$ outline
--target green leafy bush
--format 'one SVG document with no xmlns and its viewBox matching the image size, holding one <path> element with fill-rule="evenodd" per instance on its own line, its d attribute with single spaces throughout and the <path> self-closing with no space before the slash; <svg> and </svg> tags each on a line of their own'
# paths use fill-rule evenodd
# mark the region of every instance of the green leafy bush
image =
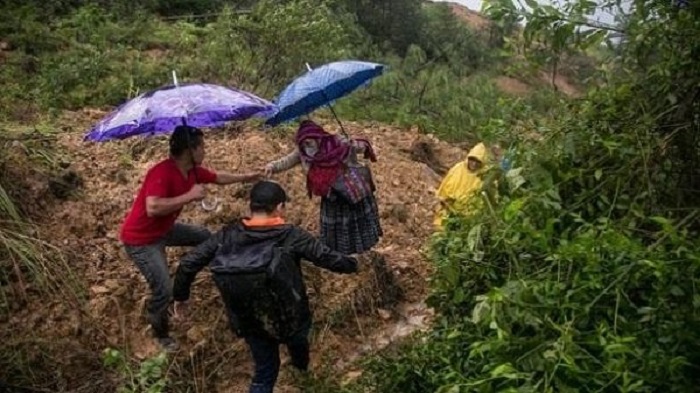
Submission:
<svg viewBox="0 0 700 393">
<path fill-rule="evenodd" d="M 168 360 L 166 353 L 162 352 L 156 356 L 146 359 L 139 364 L 138 369 L 135 369 L 123 353 L 118 350 L 111 348 L 104 349 L 103 358 L 105 366 L 112 368 L 119 372 L 122 382 L 121 386 L 118 389 L 118 393 L 159 393 L 164 392 L 168 382 L 167 374 Z"/>
<path fill-rule="evenodd" d="M 431 256 L 437 267 L 430 302 L 442 316 L 426 341 L 372 366 L 378 391 L 500 392 L 507 391 L 578 392 L 617 391 L 692 391 L 698 382 L 696 369 L 700 298 L 695 289 L 700 278 L 700 248 L 685 228 L 698 217 L 695 213 L 679 223 L 654 213 L 659 204 L 653 203 L 661 175 L 657 168 L 643 164 L 658 142 L 651 134 L 641 137 L 596 130 L 583 135 L 579 118 L 567 124 L 570 128 L 552 135 L 545 144 L 522 153 L 517 159 L 527 182 L 514 190 L 504 178 L 494 205 L 467 218 L 449 220 L 446 232 L 435 237 Z"/>
<path fill-rule="evenodd" d="M 699 128 L 697 90 L 688 86 L 700 82 L 700 70 L 687 62 L 687 53 L 697 50 L 697 42 L 683 37 L 699 30 L 698 9 L 647 2 L 626 22 L 630 38 L 615 50 L 621 56 L 607 66 L 606 84 L 592 91 L 585 99 L 562 108 L 556 115 L 530 123 L 544 139 L 535 143 L 519 142 L 515 161 L 521 178 L 514 184 L 497 168 L 488 176 L 498 180 L 484 188 L 491 204 L 467 218 L 452 217 L 445 232 L 434 238 L 431 257 L 437 269 L 432 281 L 433 291 L 430 301 L 440 316 L 432 332 L 410 346 L 372 362 L 365 383 L 379 391 L 428 392 L 692 392 L 698 386 L 698 327 L 700 323 L 700 298 L 696 290 L 700 277 L 700 248 L 697 242 L 698 204 L 694 162 L 698 155 L 697 132 Z M 592 4 L 573 1 L 559 11 L 543 5 L 528 16 L 535 19 L 529 34 L 565 42 L 578 42 L 575 17 Z"/>
</svg>

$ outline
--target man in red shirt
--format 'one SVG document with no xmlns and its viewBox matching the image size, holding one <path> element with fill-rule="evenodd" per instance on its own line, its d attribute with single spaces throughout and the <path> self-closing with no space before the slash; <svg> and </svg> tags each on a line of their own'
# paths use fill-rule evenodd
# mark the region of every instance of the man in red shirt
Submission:
<svg viewBox="0 0 700 393">
<path fill-rule="evenodd" d="M 165 349 L 171 352 L 178 349 L 177 343 L 169 336 L 168 309 L 171 299 L 171 286 L 165 246 L 196 246 L 209 238 L 211 234 L 206 228 L 175 222 L 183 207 L 190 202 L 202 200 L 205 196 L 205 191 L 201 184 L 213 183 L 222 185 L 255 180 L 259 177 L 257 173 L 243 174 L 233 174 L 225 172 L 214 172 L 200 166 L 205 156 L 203 133 L 197 128 L 186 126 L 177 126 L 170 138 L 170 158 L 163 160 L 149 170 L 129 213 L 123 223 L 120 236 L 127 253 L 147 280 L 152 293 L 148 306 L 148 317 L 157 341 Z"/>
</svg>

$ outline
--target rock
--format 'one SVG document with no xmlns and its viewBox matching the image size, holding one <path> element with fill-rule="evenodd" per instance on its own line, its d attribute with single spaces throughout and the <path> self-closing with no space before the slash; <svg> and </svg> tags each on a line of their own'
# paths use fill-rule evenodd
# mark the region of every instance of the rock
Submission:
<svg viewBox="0 0 700 393">
<path fill-rule="evenodd" d="M 122 287 L 123 285 L 119 280 L 113 279 L 106 279 L 104 285 L 106 285 L 104 286 L 112 290 Z"/>
<path fill-rule="evenodd" d="M 351 372 L 347 372 L 343 378 L 341 385 L 343 385 L 344 386 L 362 376 L 363 372 L 361 371 L 349 371 Z"/>
<path fill-rule="evenodd" d="M 379 308 L 377 311 L 381 319 L 386 320 L 388 320 L 392 318 L 391 312 L 387 310 Z"/>
<path fill-rule="evenodd" d="M 108 293 L 110 292 L 110 289 L 105 286 L 101 286 L 97 285 L 91 287 L 90 290 L 93 294 L 98 294 L 96 295 Z"/>
</svg>

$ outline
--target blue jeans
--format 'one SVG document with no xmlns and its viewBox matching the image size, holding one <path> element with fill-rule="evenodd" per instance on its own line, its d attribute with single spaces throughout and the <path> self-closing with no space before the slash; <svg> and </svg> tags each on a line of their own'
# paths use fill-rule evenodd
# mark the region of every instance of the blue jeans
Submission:
<svg viewBox="0 0 700 393">
<path fill-rule="evenodd" d="M 211 235 L 210 231 L 205 228 L 186 224 L 175 223 L 172 229 L 160 240 L 152 244 L 141 246 L 124 246 L 126 251 L 147 281 L 151 291 L 151 297 L 148 304 L 148 318 L 156 338 L 164 338 L 169 336 L 168 309 L 172 296 L 172 287 L 165 250 L 165 246 L 196 246 L 208 239 Z"/>
<path fill-rule="evenodd" d="M 249 347 L 255 364 L 255 373 L 248 393 L 272 393 L 279 373 L 280 366 L 279 347 L 282 343 L 276 340 L 270 338 L 259 336 L 246 336 L 245 340 Z M 291 362 L 294 367 L 300 370 L 307 371 L 309 363 L 309 342 L 308 338 L 311 324 L 310 321 L 307 326 L 300 332 L 284 343 L 287 347 L 291 358 Z"/>
</svg>

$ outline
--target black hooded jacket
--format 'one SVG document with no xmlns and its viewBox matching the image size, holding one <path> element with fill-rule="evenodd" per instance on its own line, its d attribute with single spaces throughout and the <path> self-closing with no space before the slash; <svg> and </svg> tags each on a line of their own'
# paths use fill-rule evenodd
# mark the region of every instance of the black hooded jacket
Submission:
<svg viewBox="0 0 700 393">
<path fill-rule="evenodd" d="M 295 327 L 310 323 L 311 317 L 306 290 L 302 277 L 300 264 L 302 259 L 310 261 L 319 267 L 338 273 L 352 273 L 357 271 L 357 260 L 332 250 L 303 229 L 287 224 L 263 227 L 259 226 L 249 227 L 241 220 L 224 228 L 182 258 L 177 270 L 173 290 L 173 296 L 176 301 L 185 301 L 189 299 L 191 285 L 197 273 L 208 265 L 226 306 L 232 329 L 240 336 L 264 334 L 265 319 L 274 318 L 273 299 L 254 299 L 255 305 L 245 304 L 234 294 L 254 290 L 255 283 L 237 280 L 235 274 L 228 274 L 227 261 L 235 257 L 237 266 L 252 264 L 259 259 L 259 253 L 268 248 L 270 244 L 280 245 L 284 244 L 287 258 L 291 258 L 295 263 L 292 281 L 294 290 L 301 298 L 294 323 Z M 251 288 L 242 287 L 250 284 Z M 267 309 L 266 304 L 272 306 Z"/>
</svg>

